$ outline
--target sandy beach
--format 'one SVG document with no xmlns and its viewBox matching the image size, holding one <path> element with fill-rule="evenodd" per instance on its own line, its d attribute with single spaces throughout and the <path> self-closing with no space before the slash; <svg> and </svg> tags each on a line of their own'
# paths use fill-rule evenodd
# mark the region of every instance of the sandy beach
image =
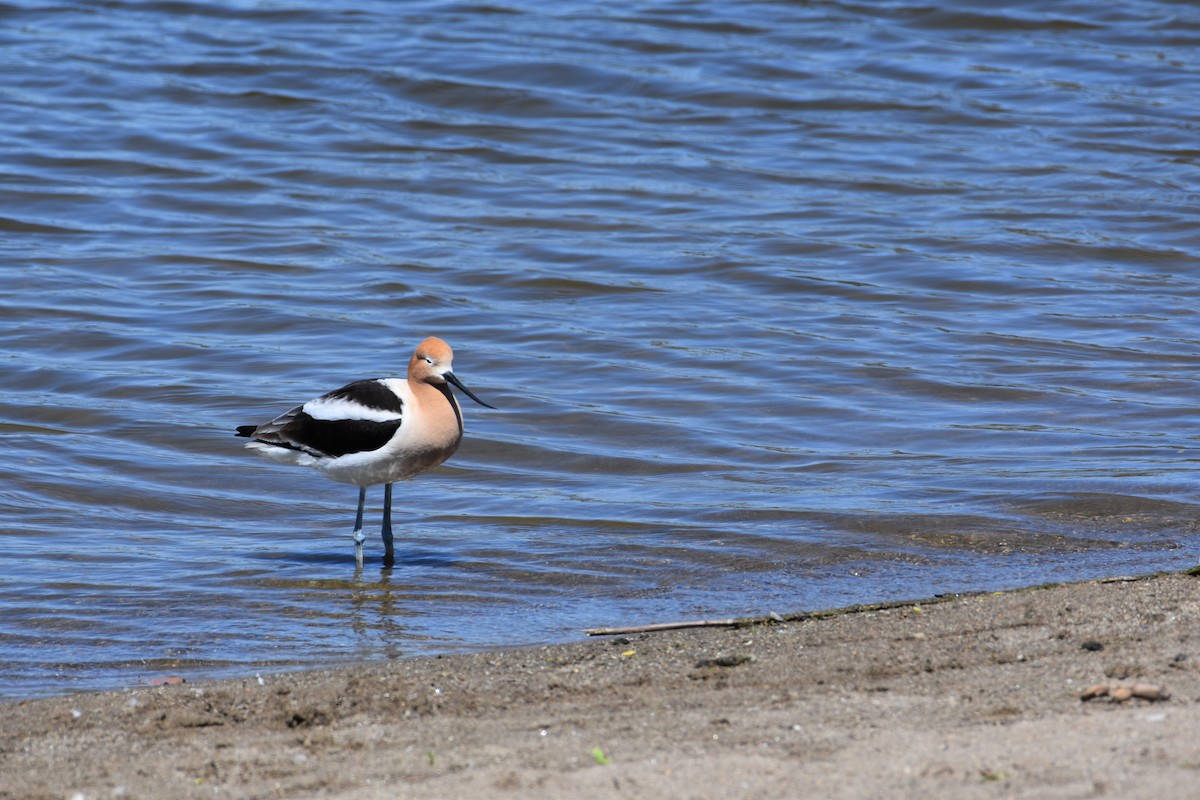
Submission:
<svg viewBox="0 0 1200 800">
<path fill-rule="evenodd" d="M 784 622 L 607 636 L 561 645 L 367 664 L 355 667 L 162 686 L 7 703 L 0 732 L 0 798 L 396 798 L 781 798 L 785 797 L 1056 798 L 1175 798 L 1200 796 L 1200 577 L 1162 574 L 787 617 Z M 1100 696 L 1081 700 L 1089 687 Z"/>
</svg>

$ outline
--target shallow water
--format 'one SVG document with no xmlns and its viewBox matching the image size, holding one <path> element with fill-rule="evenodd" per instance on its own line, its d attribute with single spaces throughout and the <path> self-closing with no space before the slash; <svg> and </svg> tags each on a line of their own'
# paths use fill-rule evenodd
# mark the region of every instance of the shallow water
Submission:
<svg viewBox="0 0 1200 800">
<path fill-rule="evenodd" d="M 1199 558 L 1195 416 L 1200 271 L 1196 221 L 1200 14 L 1190 3 L 813 3 L 312 3 L 299 1 L 0 5 L 0 437 L 0 697 L 20 697 L 128 685 L 167 673 L 195 677 L 575 638 L 583 627 L 789 610 L 1186 567 Z M 367 569 L 356 576 L 350 535 L 356 491 L 310 471 L 272 465 L 243 450 L 231 433 L 354 378 L 400 373 L 418 339 L 434 334 L 456 346 L 455 372 L 498 412 L 464 402 L 468 438 L 449 465 L 398 487 L 398 566 L 380 569 L 379 489 L 372 491 Z"/>
</svg>

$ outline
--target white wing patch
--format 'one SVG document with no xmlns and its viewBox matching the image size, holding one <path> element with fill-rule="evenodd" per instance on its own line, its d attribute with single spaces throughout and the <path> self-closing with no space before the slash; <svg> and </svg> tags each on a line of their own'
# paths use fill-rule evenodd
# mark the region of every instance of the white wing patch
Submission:
<svg viewBox="0 0 1200 800">
<path fill-rule="evenodd" d="M 303 411 L 314 419 L 329 421 L 356 420 L 378 422 L 388 422 L 401 419 L 402 415 L 398 412 L 366 406 L 345 397 L 331 398 L 322 397 L 309 401 L 302 406 Z"/>
</svg>

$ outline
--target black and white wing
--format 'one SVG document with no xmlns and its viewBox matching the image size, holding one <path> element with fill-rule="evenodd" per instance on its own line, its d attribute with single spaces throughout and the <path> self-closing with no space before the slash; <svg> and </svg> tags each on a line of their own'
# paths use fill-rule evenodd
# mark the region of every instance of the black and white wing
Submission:
<svg viewBox="0 0 1200 800">
<path fill-rule="evenodd" d="M 404 400 L 382 378 L 356 381 L 295 408 L 262 425 L 237 427 L 237 435 L 254 439 L 258 442 L 304 453 L 317 458 L 335 458 L 350 454 L 377 450 L 391 440 L 402 423 Z"/>
</svg>

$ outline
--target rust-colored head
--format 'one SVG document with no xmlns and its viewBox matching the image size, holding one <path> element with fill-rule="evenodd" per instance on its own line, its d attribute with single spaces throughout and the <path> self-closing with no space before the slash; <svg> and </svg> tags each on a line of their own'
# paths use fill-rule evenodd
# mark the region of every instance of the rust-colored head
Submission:
<svg viewBox="0 0 1200 800">
<path fill-rule="evenodd" d="M 441 384 L 446 382 L 445 374 L 452 370 L 453 351 L 445 341 L 436 337 L 428 337 L 419 344 L 410 360 L 408 368 L 408 379 L 415 381 L 433 384 Z"/>
<path fill-rule="evenodd" d="M 408 367 L 408 380 L 435 385 L 451 383 L 475 402 L 489 408 L 494 408 L 478 398 L 452 374 L 453 351 L 445 341 L 436 337 L 428 337 L 421 342 L 415 350 Z"/>
</svg>

